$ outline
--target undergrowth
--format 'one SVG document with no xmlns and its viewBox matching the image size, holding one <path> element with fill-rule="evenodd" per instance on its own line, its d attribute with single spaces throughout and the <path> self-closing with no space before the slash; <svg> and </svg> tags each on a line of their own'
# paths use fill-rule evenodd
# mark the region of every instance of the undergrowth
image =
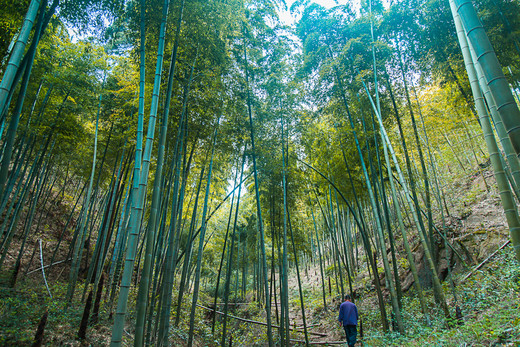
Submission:
<svg viewBox="0 0 520 347">
<path fill-rule="evenodd" d="M 393 333 L 383 334 L 380 329 L 365 329 L 365 336 L 363 342 L 365 346 L 514 346 L 520 346 L 520 268 L 514 257 L 513 247 L 507 247 L 496 255 L 482 270 L 475 273 L 465 282 L 459 283 L 463 276 L 454 279 L 458 285 L 455 290 L 456 300 L 451 290 L 445 285 L 445 293 L 450 303 L 452 318 L 448 320 L 444 318 L 441 311 L 437 309 L 433 301 L 431 291 L 426 293 L 431 305 L 432 326 L 428 327 L 420 311 L 419 301 L 415 298 L 406 297 L 403 303 L 403 318 L 406 329 L 406 335 L 401 335 Z M 456 305 L 460 306 L 463 316 L 463 322 L 459 322 L 454 318 Z M 369 322 L 375 325 L 371 320 L 379 319 L 376 311 L 371 314 L 363 313 Z"/>
</svg>

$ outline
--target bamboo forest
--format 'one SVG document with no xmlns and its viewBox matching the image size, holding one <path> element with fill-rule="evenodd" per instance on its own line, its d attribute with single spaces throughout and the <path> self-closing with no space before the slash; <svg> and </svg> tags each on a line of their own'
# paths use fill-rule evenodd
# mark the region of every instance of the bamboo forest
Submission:
<svg viewBox="0 0 520 347">
<path fill-rule="evenodd" d="M 520 0 L 0 0 L 0 346 L 520 346 Z"/>
</svg>

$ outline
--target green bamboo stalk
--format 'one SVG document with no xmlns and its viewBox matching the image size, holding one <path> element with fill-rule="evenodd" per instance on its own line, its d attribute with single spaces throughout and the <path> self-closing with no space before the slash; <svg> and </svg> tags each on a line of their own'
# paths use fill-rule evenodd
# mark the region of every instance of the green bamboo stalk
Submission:
<svg viewBox="0 0 520 347">
<path fill-rule="evenodd" d="M 232 199 L 230 204 L 230 208 L 226 230 L 226 233 L 224 237 L 224 242 L 220 261 L 217 276 L 214 295 L 213 307 L 216 309 L 217 305 L 217 301 L 219 294 L 220 281 L 222 272 L 222 269 L 224 261 L 226 248 L 229 234 L 229 230 L 232 217 L 233 208 L 234 204 L 235 194 L 233 194 Z M 215 334 L 215 330 L 216 314 L 214 314 L 212 318 L 212 334 Z M 238 169 L 235 174 L 234 182 L 236 187 L 238 175 Z"/>
<path fill-rule="evenodd" d="M 414 281 L 414 286 L 416 290 L 423 315 L 424 315 L 428 326 L 431 325 L 429 314 L 427 308 L 426 302 L 419 279 L 414 257 L 409 244 L 406 228 L 403 222 L 401 210 L 398 199 L 394 182 L 388 151 L 387 145 L 385 141 L 382 141 L 384 154 L 390 183 L 393 203 L 395 209 L 399 227 L 401 233 L 408 262 Z"/>
<path fill-rule="evenodd" d="M 287 229 L 288 231 L 287 222 L 287 210 L 286 187 L 285 166 L 284 161 L 285 155 L 283 141 L 282 144 L 282 154 L 283 166 L 282 173 L 283 199 L 283 227 L 282 250 L 282 268 L 280 284 L 281 284 L 281 299 L 283 299 L 284 313 L 284 318 L 281 323 L 284 327 L 284 335 L 281 336 L 281 346 L 285 345 L 289 346 L 290 342 L 289 327 L 290 324 L 289 319 L 289 309 L 288 302 L 289 298 L 288 289 L 288 270 L 289 272 L 288 260 Z M 282 125 L 282 140 L 283 138 L 283 117 L 281 121 Z"/>
<path fill-rule="evenodd" d="M 404 328 L 399 307 L 392 277 L 386 252 L 386 247 L 384 244 L 384 238 L 382 232 L 382 227 L 379 219 L 377 215 L 377 208 L 373 189 L 364 161 L 363 156 L 352 117 L 349 110 L 348 104 L 343 88 L 339 73 L 336 68 L 335 73 L 341 95 L 349 120 L 354 137 L 358 154 L 361 164 L 372 208 L 372 212 L 376 223 L 376 230 L 379 237 L 380 247 L 382 251 L 382 256 L 385 272 L 387 282 L 388 280 L 392 304 L 396 320 L 400 333 L 404 333 Z"/>
<path fill-rule="evenodd" d="M 245 238 L 243 242 L 244 251 L 242 253 L 242 269 L 241 298 L 244 299 L 246 295 L 247 284 L 248 266 L 248 236 L 247 229 L 245 233 Z"/>
<path fill-rule="evenodd" d="M 377 161 L 379 166 L 378 171 L 380 172 L 381 182 L 381 197 L 384 211 L 387 222 L 387 228 L 391 249 L 392 263 L 394 272 L 397 300 L 399 308 L 402 308 L 402 293 L 396 259 L 393 234 L 391 228 L 384 184 L 382 167 L 378 148 L 377 133 L 374 128 L 374 136 L 375 150 L 377 157 Z M 372 1 L 369 1 L 370 25 L 372 44 L 373 71 L 374 77 L 374 87 L 376 99 L 376 104 L 378 112 L 381 113 L 381 108 L 380 103 L 378 86 L 375 42 L 374 27 L 372 11 Z M 376 175 L 374 175 L 374 184 L 377 190 L 377 184 Z M 372 162 L 370 154 L 369 156 L 369 160 L 371 167 L 372 172 Z M 427 187 L 427 196 L 429 199 L 429 193 Z M 375 123 L 373 117 L 373 112 L 372 115 L 372 122 Z M 386 249 L 382 249 L 381 251 L 386 253 Z M 379 210 L 377 215 L 381 216 Z M 375 194 L 376 200 L 377 198 L 377 194 Z M 375 124 L 372 125 L 375 129 Z M 379 204 L 377 204 L 378 208 Z"/>
<path fill-rule="evenodd" d="M 271 281 L 270 285 L 271 291 L 270 296 L 273 297 L 274 295 L 275 317 L 275 321 L 278 326 L 280 321 L 277 298 L 276 277 L 275 263 L 276 257 L 275 249 L 276 251 L 275 217 L 275 198 L 274 194 L 271 194 L 270 199 L 270 225 L 271 241 L 272 239 L 271 246 Z M 253 273 L 255 268 L 253 265 Z"/>
<path fill-rule="evenodd" d="M 339 275 L 339 279 L 340 291 L 341 297 L 345 297 L 345 293 L 344 286 L 343 276 L 340 265 L 341 264 L 340 259 L 340 252 L 337 239 L 337 235 L 338 233 L 336 225 L 336 220 L 334 217 L 334 209 L 332 199 L 332 194 L 330 184 L 329 187 L 329 192 L 328 196 L 329 196 L 328 202 L 329 206 L 330 218 L 331 230 L 330 228 L 334 250 L 335 258 L 334 256 L 336 274 Z M 338 284 L 338 281 L 335 282 Z"/>
<path fill-rule="evenodd" d="M 79 240 L 76 240 L 69 278 L 69 282 L 66 296 L 67 306 L 71 303 L 74 293 L 79 270 L 84 243 L 86 235 L 86 218 L 83 218 L 79 231 Z M 85 199 L 84 206 L 89 206 L 91 203 L 91 199 L 92 189 L 96 166 L 97 151 L 99 120 L 101 110 L 102 98 L 102 93 L 99 97 L 98 109 L 96 117 L 96 122 L 94 138 L 94 143 L 92 164 L 89 185 Z"/>
<path fill-rule="evenodd" d="M 421 121 L 426 142 L 426 146 L 428 150 L 429 160 L 431 168 L 433 174 L 434 186 L 434 195 L 436 199 L 438 204 L 441 217 L 443 234 L 447 230 L 445 217 L 444 214 L 442 202 L 443 195 L 442 195 L 439 183 L 439 179 L 437 173 L 437 168 L 435 162 L 435 158 L 434 154 L 430 150 L 431 147 L 429 141 L 428 136 L 425 125 L 424 120 L 421 115 Z M 444 237 L 445 252 L 446 256 L 446 260 L 448 271 L 448 278 L 450 282 L 450 286 L 452 290 L 452 293 L 456 303 L 458 301 L 455 288 L 455 284 L 452 276 L 451 265 L 451 257 L 449 252 L 448 247 L 451 247 L 446 237 Z M 452 254 L 454 253 L 452 250 Z"/>
<path fill-rule="evenodd" d="M 316 247 L 318 251 L 320 270 L 322 288 L 322 292 L 323 304 L 324 310 L 327 310 L 326 296 L 325 291 L 325 283 L 324 279 L 323 262 L 321 249 L 320 240 L 318 233 L 315 216 L 312 208 L 310 208 L 316 239 L 317 246 Z M 309 198 L 309 206 L 313 206 L 312 205 Z"/>
<path fill-rule="evenodd" d="M 336 206 L 338 225 L 338 238 L 341 238 L 342 252 L 342 260 L 346 269 L 347 274 L 347 278 L 349 286 L 349 292 L 353 294 L 352 279 L 351 273 L 352 273 L 350 254 L 350 249 L 347 243 L 346 236 L 347 232 L 346 227 L 346 222 L 343 208 L 340 210 L 338 197 L 336 191 L 335 193 Z"/>
<path fill-rule="evenodd" d="M 177 256 L 179 241 L 182 229 L 181 225 L 185 191 L 192 159 L 196 146 L 198 134 L 196 136 L 188 159 L 186 158 L 187 150 L 187 128 L 188 124 L 187 115 L 187 102 L 195 65 L 192 65 L 189 79 L 184 89 L 183 103 L 176 142 L 174 161 L 176 170 L 174 178 L 174 204 L 172 208 L 170 226 L 170 235 L 168 248 L 166 254 L 166 265 L 164 271 L 167 284 L 162 287 L 161 299 L 163 303 L 159 324 L 160 328 L 159 333 L 159 345 L 167 344 L 167 340 L 169 325 L 172 291 L 175 267 L 181 259 L 182 255 Z M 180 163 L 181 155 L 183 153 L 183 165 L 182 184 L 179 191 Z"/>
<path fill-rule="evenodd" d="M 426 195 L 426 199 L 424 199 L 428 213 L 428 234 L 423 223 L 422 216 L 419 216 L 419 222 L 422 228 L 419 231 L 423 233 L 428 243 L 430 253 L 435 257 L 433 246 L 433 219 L 431 215 L 431 201 L 429 189 L 429 182 L 427 174 L 426 166 L 415 119 L 415 115 L 409 93 L 408 84 L 405 73 L 405 66 L 402 59 L 399 47 L 397 49 L 400 67 L 407 104 L 410 115 L 414 137 L 416 142 L 420 165 L 421 165 L 422 175 Z M 420 210 L 420 207 L 416 195 L 414 194 L 414 202 L 416 206 L 416 210 Z M 415 189 L 412 189 L 412 193 L 415 193 Z M 409 171 L 410 178 L 412 175 Z M 404 134 L 402 134 L 403 138 Z"/>
<path fill-rule="evenodd" d="M 130 215 L 130 207 L 132 203 L 131 198 L 131 185 L 129 185 L 127 189 L 125 200 L 121 213 L 118 226 L 116 233 L 116 237 L 114 245 L 110 270 L 109 275 L 109 281 L 106 288 L 111 288 L 108 307 L 111 314 L 116 292 L 116 288 L 119 277 L 123 255 L 123 248 L 126 243 L 126 237 L 127 225 Z"/>
<path fill-rule="evenodd" d="M 22 228 L 23 232 L 22 239 L 23 240 L 18 253 L 11 279 L 11 287 L 14 287 L 16 282 L 25 248 L 26 243 L 33 223 L 33 219 L 35 215 L 36 209 L 42 189 L 48 177 L 49 170 L 48 167 L 51 157 L 52 149 L 48 154 L 47 159 L 41 171 L 36 174 L 41 177 L 37 180 L 36 186 L 33 191 L 31 202 L 24 227 Z M 9 243 L 4 250 L 4 254 L 2 257 L 2 264 L 4 259 L 4 255 L 8 253 L 7 252 L 9 248 Z"/>
<path fill-rule="evenodd" d="M 296 271 L 298 284 L 298 288 L 300 301 L 300 305 L 302 316 L 302 320 L 304 332 L 305 340 L 305 345 L 308 347 L 309 345 L 309 335 L 306 320 L 304 300 L 304 297 L 302 289 L 301 279 L 297 254 L 291 223 L 290 215 L 288 211 L 288 221 L 291 240 L 295 262 Z"/>
<path fill-rule="evenodd" d="M 517 155 L 520 154 L 520 111 L 515 101 L 494 50 L 473 6 L 471 1 L 467 0 L 455 0 L 455 6 L 463 26 L 465 28 L 467 39 L 475 51 L 475 54 L 484 74 L 485 79 L 497 106 L 497 110 L 503 122 Z"/>
<path fill-rule="evenodd" d="M 493 123 L 503 149 L 507 158 L 507 162 L 511 170 L 511 175 L 513 176 L 515 185 L 513 186 L 518 197 L 520 194 L 520 163 L 506 130 L 496 106 L 495 100 L 492 95 L 490 89 L 485 81 L 485 78 L 479 78 L 479 84 L 483 94 L 484 94 L 486 101 L 492 117 Z M 484 74 L 479 64 L 473 64 L 479 76 Z"/>
<path fill-rule="evenodd" d="M 30 125 L 33 118 L 34 111 L 44 82 L 44 79 L 41 79 L 32 104 L 28 113 L 26 123 L 23 128 L 23 133 L 17 139 L 19 143 L 15 142 L 15 146 L 17 150 L 16 158 L 13 164 L 12 172 L 14 171 L 18 165 L 18 161 L 20 157 L 20 154 L 24 148 L 27 140 L 30 142 L 32 138 L 32 136 L 27 139 L 27 135 L 30 130 Z M 3 131 L 5 127 L 5 121 L 2 122 L 2 127 L 0 130 L 0 138 L 3 138 Z"/>
<path fill-rule="evenodd" d="M 23 185 L 23 181 L 25 177 L 27 171 L 30 165 L 30 160 L 25 160 L 26 157 L 31 158 L 32 153 L 35 147 L 35 143 L 36 142 L 32 141 L 31 146 L 27 145 L 22 155 L 20 165 L 17 165 L 16 169 L 11 176 L 10 181 L 6 189 L 6 193 L 2 202 L 0 206 L 0 214 L 4 215 L 4 220 L 0 229 L 0 239 L 4 236 L 6 228 L 7 223 L 12 210 L 15 204 L 16 198 L 18 197 Z M 18 183 L 14 192 L 13 197 L 11 203 L 6 212 L 5 209 L 9 201 L 9 198 L 15 186 L 17 179 Z M 23 166 L 22 174 L 19 173 Z M 26 161 L 24 165 L 22 165 L 22 161 Z M 30 147 L 28 155 L 26 154 Z"/>
<path fill-rule="evenodd" d="M 286 335 L 285 334 L 286 327 L 285 322 L 286 318 L 284 317 L 288 314 L 286 310 L 285 299 L 286 299 L 284 295 L 283 288 L 282 278 L 283 266 L 282 245 L 281 234 L 279 229 L 276 234 L 276 246 L 278 258 L 278 275 L 280 307 L 279 330 L 280 344 L 283 344 Z M 282 224 L 280 220 L 282 219 L 281 215 L 281 211 L 279 211 L 278 216 L 278 225 Z"/>
<path fill-rule="evenodd" d="M 186 163 L 187 140 L 184 127 L 187 126 L 186 109 L 188 86 L 187 84 L 184 91 L 184 97 L 183 108 L 179 122 L 174 153 L 174 158 L 172 161 L 172 168 L 174 172 L 173 181 L 172 204 L 168 240 L 165 254 L 163 284 L 161 290 L 161 307 L 159 320 L 156 326 L 158 330 L 157 343 L 158 346 L 168 345 L 169 325 L 174 274 L 177 258 L 177 250 L 180 233 L 180 222 L 182 215 L 185 188 L 187 180 L 187 172 L 189 167 Z M 181 184 L 181 158 L 185 168 L 182 174 L 183 179 Z"/>
<path fill-rule="evenodd" d="M 287 179 L 286 158 L 288 154 L 286 156 L 286 150 L 284 142 L 284 120 L 282 115 L 280 123 L 281 123 L 281 137 L 282 141 L 281 145 L 282 149 L 282 182 L 283 194 L 284 216 L 284 268 L 285 274 L 284 283 L 286 300 L 288 304 L 288 286 L 287 277 L 288 273 L 287 262 L 287 255 L 288 251 L 287 244 L 287 227 L 289 228 L 293 249 L 293 253 L 295 258 L 296 272 L 297 276 L 300 299 L 304 329 L 305 341 L 305 345 L 309 347 L 309 340 L 305 317 L 304 300 L 301 285 L 301 281 L 296 249 L 293 235 L 291 225 L 289 212 L 287 204 Z M 288 346 L 290 344 L 289 333 L 289 315 L 287 315 L 286 324 L 286 342 Z M 287 147 L 288 145 L 288 137 L 287 139 Z"/>
<path fill-rule="evenodd" d="M 459 11 L 457 14 L 457 2 L 451 0 L 450 5 L 456 26 L 459 40 L 471 86 L 479 116 L 480 121 L 484 134 L 498 187 L 501 200 L 509 227 L 510 236 L 512 241 L 517 261 L 520 261 L 520 220 L 512 194 L 498 153 L 498 147 L 496 143 L 487 111 L 485 107 L 484 101 L 478 82 L 479 76 L 477 76 L 478 70 L 476 71 L 474 65 L 479 65 L 482 69 L 482 74 L 480 78 L 485 79 L 485 70 L 477 57 L 477 51 L 470 40 L 466 40 L 467 35 L 464 35 L 463 25 L 467 27 Z"/>
<path fill-rule="evenodd" d="M 116 205 L 117 185 L 119 183 L 121 171 L 121 167 L 123 164 L 123 156 L 121 156 L 117 176 L 113 171 L 112 175 L 113 179 L 109 186 L 110 187 L 107 198 L 107 204 L 98 235 L 98 239 L 91 264 L 89 268 L 89 272 L 86 283 L 93 283 L 93 291 L 95 296 L 97 297 L 97 290 L 106 260 L 107 253 L 107 249 L 111 242 L 112 234 L 110 228 L 111 221 L 114 213 L 114 205 Z M 86 289 L 89 285 L 84 285 Z M 84 290 L 83 297 L 86 295 Z M 114 164 L 114 171 L 116 167 Z"/>
<path fill-rule="evenodd" d="M 383 206 L 383 211 L 386 221 L 387 230 L 388 234 L 388 239 L 390 244 L 393 270 L 399 307 L 402 308 L 402 296 L 403 296 L 397 264 L 397 250 L 396 252 L 394 233 L 392 229 L 390 213 L 389 212 L 389 206 L 388 199 L 385 186 L 385 179 L 383 173 L 383 167 L 379 153 L 378 145 L 377 136 L 374 135 L 376 144 L 376 150 L 378 165 L 378 169 L 380 180 L 381 202 Z M 372 119 L 374 130 L 374 134 L 378 134 L 375 128 L 375 121 L 376 120 Z M 377 187 L 377 180 L 376 185 Z"/>
<path fill-rule="evenodd" d="M 157 112 L 158 106 L 164 54 L 166 23 L 169 5 L 169 0 L 165 0 L 163 4 L 162 17 L 159 32 L 159 37 L 156 67 L 147 134 L 142 160 L 143 164 L 139 174 L 139 188 L 132 190 L 135 197 L 135 204 L 132 208 L 128 238 L 127 252 L 122 277 L 115 320 L 112 332 L 111 346 L 113 347 L 121 345 L 123 331 L 126 315 L 128 297 L 136 253 L 145 197 L 149 175 L 149 169 L 154 137 Z M 142 44 L 145 37 L 141 36 Z M 139 154 L 136 146 L 136 156 Z M 138 166 L 136 157 L 136 171 Z M 143 59 L 144 53 L 140 59 Z"/>
<path fill-rule="evenodd" d="M 359 270 L 356 268 L 356 264 L 357 254 L 355 258 L 354 251 L 355 249 L 357 253 L 357 245 L 353 245 L 356 241 L 356 237 L 354 236 L 353 238 L 352 233 L 353 229 L 350 217 L 349 216 L 345 211 L 343 208 L 342 210 L 345 222 L 345 226 L 346 234 L 347 239 L 346 240 L 349 252 L 350 261 L 352 273 L 355 275 L 358 271 Z"/>
<path fill-rule="evenodd" d="M 25 50 L 31 30 L 37 15 L 40 4 L 40 0 L 31 0 L 25 17 L 19 33 L 18 38 L 11 52 L 11 55 L 0 84 L 0 110 L 3 110 L 7 101 L 7 98 L 16 74 L 19 68 L 19 65 Z M 0 192 L 0 197 L 3 190 L 3 186 Z"/>
<path fill-rule="evenodd" d="M 371 267 L 374 275 L 374 279 L 376 287 L 376 291 L 378 298 L 378 302 L 380 309 L 381 318 L 384 331 L 388 331 L 388 323 L 384 301 L 377 272 L 377 266 L 374 260 L 371 243 L 366 231 L 364 223 L 363 225 L 349 202 L 338 188 L 334 184 L 331 180 L 318 170 L 311 165 L 299 159 L 296 159 L 306 166 L 317 173 L 320 176 L 326 180 L 339 194 L 351 213 L 360 231 L 367 256 L 369 264 L 369 272 Z M 324 216 L 325 215 L 319 203 L 319 199 L 315 198 Z"/>
<path fill-rule="evenodd" d="M 209 165 L 208 176 L 206 186 L 206 190 L 203 210 L 199 244 L 197 262 L 195 274 L 194 289 L 193 288 L 192 305 L 190 315 L 190 321 L 188 339 L 188 346 L 191 347 L 193 344 L 193 338 L 195 314 L 198 299 L 202 261 L 204 240 L 207 226 L 206 219 L 209 195 L 211 188 L 211 183 L 212 171 L 215 148 L 220 120 L 220 116 L 215 127 L 215 131 L 213 136 L 211 157 Z"/>
<path fill-rule="evenodd" d="M 265 300 L 266 300 L 265 306 L 267 322 L 267 331 L 269 346 L 273 346 L 271 319 L 271 310 L 269 297 L 269 286 L 266 255 L 264 231 L 263 226 L 262 216 L 260 203 L 259 184 L 256 161 L 254 135 L 254 131 L 252 115 L 252 105 L 250 96 L 248 63 L 247 62 L 247 51 L 245 46 L 244 49 L 245 73 L 246 77 L 247 105 L 249 119 L 250 137 L 252 149 L 252 153 L 253 169 L 255 185 L 255 190 L 257 213 L 257 220 L 260 239 L 260 247 L 262 255 L 262 264 L 264 279 Z"/>
<path fill-rule="evenodd" d="M 204 176 L 204 167 L 202 167 L 200 175 L 199 181 L 195 195 L 194 207 L 193 208 L 190 226 L 189 227 L 188 237 L 187 242 L 185 246 L 185 254 L 180 283 L 179 284 L 177 298 L 177 308 L 174 326 L 177 328 L 180 322 L 182 307 L 182 300 L 188 278 L 188 272 L 192 258 L 193 241 L 192 239 L 196 225 L 197 219 L 197 214 L 199 195 L 202 183 Z"/>
<path fill-rule="evenodd" d="M 144 341 L 144 324 L 148 301 L 149 287 L 153 257 L 153 253 L 155 242 L 155 231 L 157 228 L 157 216 L 161 195 L 160 184 L 162 180 L 163 162 L 164 162 L 166 138 L 167 134 L 168 120 L 174 75 L 181 27 L 184 7 L 184 0 L 182 0 L 180 6 L 179 15 L 175 37 L 175 43 L 171 57 L 169 74 L 166 94 L 165 105 L 159 139 L 159 143 L 157 165 L 155 176 L 149 220 L 145 235 L 146 249 L 145 259 L 138 292 L 136 330 L 134 346 L 142 346 Z M 163 6 L 170 5 L 165 2 Z"/>
<path fill-rule="evenodd" d="M 225 347 L 226 343 L 227 319 L 230 281 L 232 268 L 232 260 L 233 256 L 234 246 L 237 224 L 240 201 L 241 194 L 242 184 L 240 183 L 238 190 L 236 207 L 234 220 L 233 229 L 231 236 L 231 243 L 228 252 L 228 259 L 227 264 L 226 279 L 224 287 L 224 302 L 222 328 L 221 346 Z M 240 174 L 240 182 L 242 182 L 243 174 L 246 158 L 246 152 L 244 148 L 244 152 Z"/>
<path fill-rule="evenodd" d="M 43 0 L 40 6 L 40 12 L 34 34 L 32 43 L 27 53 L 28 61 L 22 80 L 17 100 L 7 131 L 7 135 L 4 144 L 4 149 L 1 162 L 0 171 L 0 196 L 2 196 L 7 181 L 15 137 L 17 130 L 28 84 L 31 73 L 37 46 L 42 30 L 45 9 L 47 4 L 47 0 Z M 4 106 L 2 102 L 3 90 L 1 82 L 0 85 L 0 110 L 2 110 Z M 8 65 L 2 81 L 9 77 L 8 73 L 11 66 Z"/>
<path fill-rule="evenodd" d="M 237 246 L 237 250 L 236 261 L 237 264 L 235 272 L 235 277 L 234 296 L 234 300 L 235 306 L 238 301 L 238 287 L 240 271 L 240 257 L 244 252 L 245 251 L 241 250 L 240 244 L 241 246 L 242 233 L 243 235 L 244 231 L 243 229 L 239 231 Z"/>
<path fill-rule="evenodd" d="M 103 217 L 98 229 L 97 238 L 95 245 L 94 252 L 92 256 L 92 260 L 89 265 L 85 284 L 82 297 L 82 303 L 84 300 L 91 283 L 95 283 L 92 289 L 94 297 L 96 296 L 97 278 L 101 270 L 101 266 L 104 265 L 104 250 L 106 243 L 106 239 L 108 235 L 107 224 L 110 215 L 110 211 L 112 206 L 115 189 L 115 171 L 117 167 L 118 160 L 114 161 L 114 165 L 109 186 L 109 189 L 107 193 L 106 206 L 101 209 Z M 105 148 L 105 150 L 107 149 L 110 139 L 110 135 Z M 97 185 L 99 184 L 99 178 L 101 175 L 99 173 Z M 101 167 L 100 172 L 102 171 L 102 165 Z"/>
<path fill-rule="evenodd" d="M 420 212 L 415 210 L 415 205 L 411 200 L 408 188 L 396 157 L 395 152 L 386 132 L 382 119 L 364 82 L 363 84 L 377 118 L 383 138 L 386 142 L 394 163 L 399 179 L 401 185 L 405 193 L 409 207 L 412 212 L 416 226 L 419 230 L 420 226 L 419 218 Z M 445 314 L 446 318 L 450 318 L 449 312 L 439 279 L 437 273 L 436 268 L 431 255 L 425 235 L 419 231 L 418 233 L 425 252 L 425 257 L 432 273 L 433 281 L 434 291 Z"/>
</svg>

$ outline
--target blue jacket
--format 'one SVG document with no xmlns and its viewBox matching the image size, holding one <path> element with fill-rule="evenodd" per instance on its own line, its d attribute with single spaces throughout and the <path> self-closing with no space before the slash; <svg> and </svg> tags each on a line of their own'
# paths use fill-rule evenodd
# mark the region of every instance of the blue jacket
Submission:
<svg viewBox="0 0 520 347">
<path fill-rule="evenodd" d="M 344 301 L 340 306 L 339 315 L 338 320 L 343 323 L 344 326 L 351 325 L 357 325 L 358 315 L 357 306 L 353 303 L 348 301 Z"/>
</svg>

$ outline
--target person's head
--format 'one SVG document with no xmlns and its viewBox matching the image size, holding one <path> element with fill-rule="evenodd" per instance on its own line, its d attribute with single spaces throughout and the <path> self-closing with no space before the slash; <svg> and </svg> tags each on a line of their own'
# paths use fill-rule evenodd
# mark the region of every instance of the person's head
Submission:
<svg viewBox="0 0 520 347">
<path fill-rule="evenodd" d="M 345 301 L 351 301 L 351 296 L 347 294 L 346 296 L 345 294 Z"/>
</svg>

